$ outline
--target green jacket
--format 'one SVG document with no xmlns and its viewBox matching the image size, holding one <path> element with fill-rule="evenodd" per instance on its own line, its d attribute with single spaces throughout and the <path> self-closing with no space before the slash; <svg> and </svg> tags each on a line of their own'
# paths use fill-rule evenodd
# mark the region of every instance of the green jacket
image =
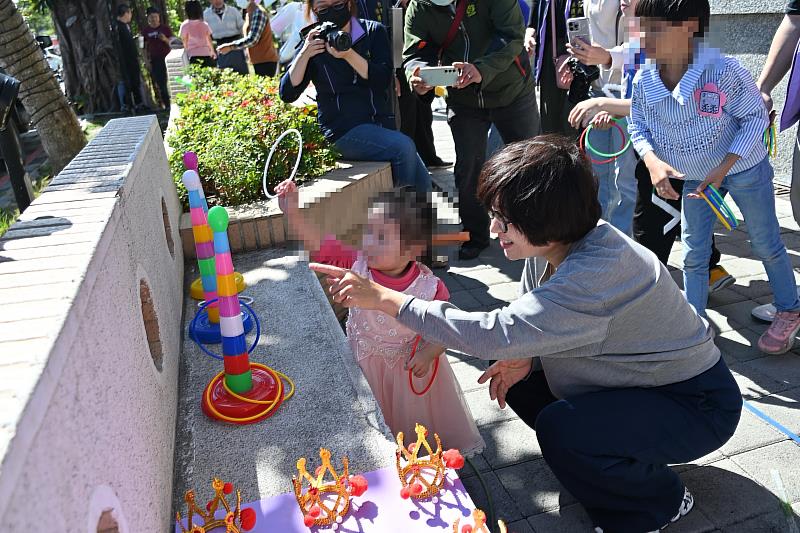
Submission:
<svg viewBox="0 0 800 533">
<path fill-rule="evenodd" d="M 458 0 L 469 2 L 462 26 L 452 43 L 442 55 L 441 64 L 446 65 L 461 61 L 473 63 L 481 73 L 482 80 L 481 84 L 472 84 L 462 89 L 448 88 L 448 104 L 477 108 L 495 108 L 508 106 L 522 96 L 534 97 L 534 87 L 529 59 L 523 48 L 525 26 L 517 0 Z M 408 78 L 417 66 L 437 66 L 439 62 L 438 54 L 454 19 L 453 6 L 439 7 L 427 0 L 410 0 L 405 17 L 405 36 L 403 62 Z"/>
</svg>

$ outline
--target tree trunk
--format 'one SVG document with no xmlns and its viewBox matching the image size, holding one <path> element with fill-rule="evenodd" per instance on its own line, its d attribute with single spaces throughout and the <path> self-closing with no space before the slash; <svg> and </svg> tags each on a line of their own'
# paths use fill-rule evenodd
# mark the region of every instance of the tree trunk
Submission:
<svg viewBox="0 0 800 533">
<path fill-rule="evenodd" d="M 7 73 L 21 82 L 19 97 L 31 118 L 31 125 L 37 130 L 54 172 L 59 172 L 81 149 L 85 144 L 85 139 L 77 118 L 60 89 L 55 77 L 38 45 L 12 0 L 0 0 L 0 65 Z"/>
<path fill-rule="evenodd" d="M 53 0 L 50 4 L 63 61 L 63 74 L 68 99 L 82 112 L 90 114 L 115 111 L 118 107 L 115 88 L 120 75 L 116 38 L 111 29 L 110 7 L 108 0 Z"/>
</svg>

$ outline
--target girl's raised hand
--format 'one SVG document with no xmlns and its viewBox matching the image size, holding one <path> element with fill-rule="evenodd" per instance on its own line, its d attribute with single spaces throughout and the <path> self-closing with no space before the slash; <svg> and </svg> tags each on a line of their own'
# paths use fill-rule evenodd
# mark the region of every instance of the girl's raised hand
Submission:
<svg viewBox="0 0 800 533">
<path fill-rule="evenodd" d="M 278 184 L 275 188 L 275 193 L 278 197 L 279 205 L 280 209 L 285 213 L 297 210 L 299 204 L 297 187 L 294 181 L 290 179 L 288 179 Z"/>
</svg>

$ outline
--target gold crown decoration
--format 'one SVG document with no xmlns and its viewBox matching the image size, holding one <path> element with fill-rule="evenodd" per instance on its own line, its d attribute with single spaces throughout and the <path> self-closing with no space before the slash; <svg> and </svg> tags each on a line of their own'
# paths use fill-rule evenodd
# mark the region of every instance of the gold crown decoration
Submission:
<svg viewBox="0 0 800 533">
<path fill-rule="evenodd" d="M 486 525 L 486 515 L 481 509 L 475 509 L 472 514 L 473 524 L 464 524 L 459 530 L 460 518 L 457 518 L 453 524 L 453 533 L 491 533 L 491 532 Z M 499 533 L 507 533 L 507 529 L 505 524 L 502 520 L 498 520 L 498 529 Z"/>
<path fill-rule="evenodd" d="M 184 497 L 188 507 L 187 529 L 182 525 L 180 511 L 175 514 L 182 533 L 209 533 L 218 528 L 225 528 L 225 533 L 238 533 L 252 529 L 255 525 L 256 515 L 253 509 L 241 509 L 241 494 L 239 490 L 236 491 L 236 507 L 232 510 L 227 501 L 225 495 L 233 492 L 233 484 L 226 483 L 215 477 L 212 482 L 212 487 L 215 492 L 215 497 L 206 504 L 206 513 L 197 505 L 194 490 L 187 490 Z M 226 512 L 224 518 L 216 519 L 215 514 L 221 503 Z M 203 522 L 202 526 L 194 523 L 194 514 L 201 516 Z"/>
<path fill-rule="evenodd" d="M 319 454 L 322 462 L 313 476 L 306 470 L 306 458 L 300 458 L 297 462 L 298 476 L 293 477 L 292 481 L 297 502 L 303 515 L 306 527 L 331 525 L 333 529 L 337 529 L 349 511 L 351 496 L 359 496 L 367 490 L 367 481 L 362 475 L 349 477 L 347 456 L 342 457 L 343 470 L 341 475 L 336 472 L 331 462 L 331 451 L 321 447 Z M 326 473 L 330 473 L 332 481 L 325 481 Z M 307 488 L 303 485 L 307 482 Z M 336 499 L 331 498 L 334 494 Z"/>
<path fill-rule="evenodd" d="M 432 449 L 427 439 L 428 429 L 417 423 L 414 430 L 418 438 L 406 448 L 404 444 L 404 436 L 403 432 L 398 433 L 397 438 L 396 465 L 402 488 L 400 494 L 403 499 L 410 497 L 417 499 L 425 499 L 437 495 L 444 483 L 446 465 L 443 459 L 441 440 L 435 432 L 436 451 Z M 423 448 L 427 452 L 426 456 L 420 457 Z"/>
</svg>

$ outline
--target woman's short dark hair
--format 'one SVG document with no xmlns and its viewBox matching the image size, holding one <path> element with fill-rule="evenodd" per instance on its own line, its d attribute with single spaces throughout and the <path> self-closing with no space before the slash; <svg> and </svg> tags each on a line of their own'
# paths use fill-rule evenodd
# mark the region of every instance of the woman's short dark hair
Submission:
<svg viewBox="0 0 800 533">
<path fill-rule="evenodd" d="M 696 37 L 703 37 L 708 29 L 710 22 L 710 6 L 708 0 L 640 0 L 635 10 L 635 15 L 639 17 L 660 19 L 672 22 L 684 22 L 694 20 L 698 21 L 699 28 Z"/>
<path fill-rule="evenodd" d="M 198 0 L 189 0 L 185 2 L 184 8 L 186 15 L 188 19 L 193 20 L 203 19 L 203 10 L 202 6 Z"/>
<path fill-rule="evenodd" d="M 378 194 L 371 200 L 371 208 L 380 207 L 386 220 L 398 224 L 400 238 L 402 245 L 408 247 L 421 244 L 428 246 L 432 237 L 434 217 L 434 211 L 428 194 L 416 191 L 408 187 L 398 187 Z"/>
<path fill-rule="evenodd" d="M 601 215 L 601 207 L 598 200 L 598 185 L 589 162 L 572 141 L 560 135 L 544 135 L 509 145 L 490 159 L 484 166 L 479 180 L 478 197 L 485 207 L 496 212 L 520 231 L 532 245 L 541 246 L 551 243 L 571 243 L 579 240 L 595 227 Z"/>
<path fill-rule="evenodd" d="M 160 12 L 158 8 L 154 6 L 149 6 L 146 11 L 146 15 L 157 14 L 161 15 L 160 14 Z"/>
<path fill-rule="evenodd" d="M 127 13 L 131 11 L 130 5 L 126 4 L 119 4 L 116 9 L 117 17 L 121 17 L 125 15 Z"/>
</svg>

